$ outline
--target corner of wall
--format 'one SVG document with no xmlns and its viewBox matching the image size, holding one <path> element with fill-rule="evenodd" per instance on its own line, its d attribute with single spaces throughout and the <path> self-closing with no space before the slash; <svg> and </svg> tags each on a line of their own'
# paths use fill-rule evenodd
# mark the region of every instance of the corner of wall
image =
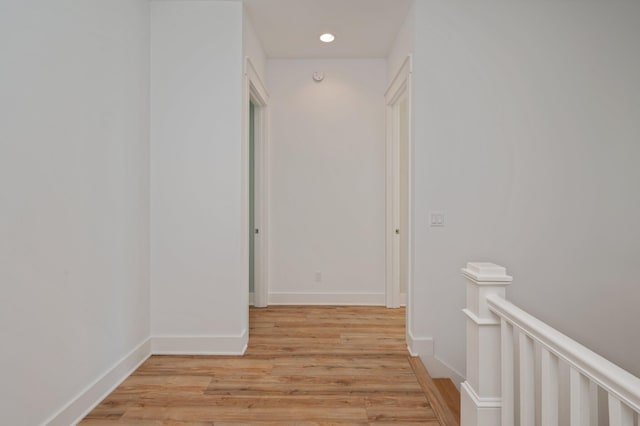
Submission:
<svg viewBox="0 0 640 426">
<path fill-rule="evenodd" d="M 410 329 L 407 332 L 407 346 L 409 351 L 412 356 L 432 356 L 434 352 L 434 345 L 432 337 L 418 337 L 414 336 Z"/>
<path fill-rule="evenodd" d="M 387 58 L 387 74 L 388 82 L 390 83 L 399 71 L 406 56 L 413 52 L 415 43 L 414 38 L 415 40 L 415 11 L 414 13 L 415 6 L 413 1 L 397 34 Z"/>
<path fill-rule="evenodd" d="M 460 384 L 466 379 L 462 374 L 434 355 L 419 355 L 421 360 L 427 369 L 432 378 L 447 378 L 451 380 L 460 391 Z"/>
<path fill-rule="evenodd" d="M 460 385 L 465 379 L 463 375 L 455 369 L 437 357 L 434 350 L 434 341 L 432 337 L 417 337 L 409 330 L 407 333 L 407 346 L 410 354 L 414 357 L 419 357 L 431 376 L 434 378 L 450 378 L 459 389 Z"/>
<path fill-rule="evenodd" d="M 77 424 L 114 390 L 120 385 L 152 355 L 244 355 L 248 346 L 248 331 L 246 328 L 239 336 L 181 336 L 173 337 L 169 336 L 151 337 L 147 338 L 108 370 L 70 400 L 66 405 L 43 423 L 48 426 Z"/>
<path fill-rule="evenodd" d="M 76 424 L 92 410 L 130 375 L 143 363 L 152 355 L 151 348 L 151 339 L 147 338 L 139 345 L 125 356 L 112 367 L 90 384 L 73 398 L 61 409 L 43 424 L 50 426 Z"/>
<path fill-rule="evenodd" d="M 244 329 L 239 335 L 235 336 L 216 335 L 198 336 L 155 336 L 151 338 L 151 353 L 155 355 L 243 355 L 247 349 L 248 343 L 248 330 Z"/>
</svg>

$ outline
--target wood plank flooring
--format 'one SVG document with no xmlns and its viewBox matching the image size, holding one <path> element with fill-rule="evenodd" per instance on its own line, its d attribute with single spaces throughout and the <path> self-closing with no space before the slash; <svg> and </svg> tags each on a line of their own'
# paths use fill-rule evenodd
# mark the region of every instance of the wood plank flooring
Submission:
<svg viewBox="0 0 640 426">
<path fill-rule="evenodd" d="M 443 398 L 452 414 L 456 422 L 456 426 L 460 424 L 461 401 L 460 397 L 460 393 L 453 382 L 447 378 L 441 378 L 437 379 L 432 379 L 435 385 L 442 398 Z"/>
<path fill-rule="evenodd" d="M 363 424 L 441 425 L 421 386 L 408 357 L 405 340 L 405 309 L 387 309 L 380 307 L 299 307 L 278 306 L 250 310 L 250 340 L 247 352 L 244 357 L 212 356 L 152 356 L 83 420 L 80 425 L 313 425 Z"/>
</svg>

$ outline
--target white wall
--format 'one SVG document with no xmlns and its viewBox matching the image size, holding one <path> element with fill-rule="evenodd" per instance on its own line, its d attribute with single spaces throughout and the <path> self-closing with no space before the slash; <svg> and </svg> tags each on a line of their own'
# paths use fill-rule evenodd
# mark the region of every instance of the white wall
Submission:
<svg viewBox="0 0 640 426">
<path fill-rule="evenodd" d="M 242 351 L 247 339 L 248 279 L 247 247 L 242 235 L 247 232 L 243 217 L 241 151 L 242 117 L 242 6 L 240 2 L 162 1 L 151 4 L 151 232 L 152 330 L 155 350 L 159 352 L 192 352 L 214 353 Z"/>
<path fill-rule="evenodd" d="M 271 104 L 270 197 L 270 302 L 319 303 L 337 301 L 384 304 L 385 160 L 385 109 L 383 96 L 386 86 L 386 61 L 379 59 L 364 60 L 269 60 L 267 70 Z M 324 72 L 324 81 L 318 84 L 311 79 L 314 71 Z M 322 273 L 322 282 L 315 282 L 315 271 Z"/>
<path fill-rule="evenodd" d="M 266 66 L 267 58 L 261 41 L 255 30 L 252 20 L 245 7 L 243 11 L 243 51 L 245 57 L 249 57 L 255 69 L 263 84 L 266 84 Z"/>
<path fill-rule="evenodd" d="M 34 1 L 3 1 L 0 5 L 0 49 L 2 56 L 0 87 L 0 280 L 3 289 L 0 298 L 0 425 L 33 425 L 45 422 L 149 337 L 148 224 L 148 28 L 149 14 L 147 1 Z M 72 407 L 54 421 L 69 425 L 79 413 Z"/>
<path fill-rule="evenodd" d="M 640 2 L 533 2 L 429 0 L 416 2 L 416 39 L 414 69 L 415 214 L 414 332 L 420 336 L 434 336 L 437 357 L 464 373 L 464 282 L 458 270 L 468 261 L 492 261 L 506 266 L 516 279 L 507 294 L 515 303 L 635 374 L 640 376 L 640 332 L 637 327 L 640 289 L 637 267 L 640 262 L 640 166 L 640 48 Z M 428 228 L 428 211 L 446 211 L 445 228 Z"/>
<path fill-rule="evenodd" d="M 415 6 L 413 1 L 401 27 L 400 28 L 387 58 L 388 76 L 389 84 L 397 74 L 408 55 L 413 53 L 415 41 Z"/>
</svg>

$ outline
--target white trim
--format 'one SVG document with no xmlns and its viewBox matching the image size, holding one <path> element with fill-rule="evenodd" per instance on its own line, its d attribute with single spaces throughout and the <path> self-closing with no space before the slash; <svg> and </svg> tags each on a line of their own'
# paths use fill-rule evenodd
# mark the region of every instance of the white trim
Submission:
<svg viewBox="0 0 640 426">
<path fill-rule="evenodd" d="M 248 339 L 248 334 L 246 328 L 240 335 L 234 336 L 217 336 L 213 335 L 197 336 L 154 336 L 151 340 L 151 347 L 153 355 L 243 355 L 247 349 Z"/>
<path fill-rule="evenodd" d="M 498 295 L 492 294 L 486 298 L 490 310 L 498 316 L 538 343 L 544 348 L 565 362 L 571 367 L 585 376 L 591 381 L 635 411 L 640 413 L 640 379 L 543 322 L 524 311 Z"/>
<path fill-rule="evenodd" d="M 253 102 L 255 106 L 254 126 L 255 134 L 255 147 L 256 168 L 255 173 L 258 183 L 255 187 L 255 221 L 255 226 L 260 230 L 254 246 L 255 252 L 254 298 L 252 304 L 259 307 L 267 306 L 268 298 L 268 264 L 269 212 L 268 207 L 269 169 L 269 94 L 267 90 L 249 57 L 245 57 L 244 76 L 245 84 L 243 132 L 242 176 L 243 182 L 243 203 L 242 210 L 246 217 L 243 221 L 244 227 L 242 232 L 243 238 L 243 255 L 246 259 L 247 268 L 249 261 L 249 211 L 249 185 L 248 181 L 249 171 L 249 103 Z"/>
<path fill-rule="evenodd" d="M 254 306 L 254 292 L 250 292 L 249 295 L 249 306 Z"/>
<path fill-rule="evenodd" d="M 461 385 L 461 390 L 465 391 L 475 405 L 479 409 L 493 409 L 502 407 L 502 403 L 501 398 L 497 397 L 482 397 L 478 396 L 474 389 L 469 383 L 465 381 Z"/>
<path fill-rule="evenodd" d="M 384 95 L 387 100 L 387 103 L 394 103 L 390 100 L 398 93 L 400 87 L 405 83 L 408 78 L 408 75 L 412 73 L 412 56 L 410 53 L 404 60 L 400 66 L 399 70 L 396 73 L 392 81 L 389 85 Z"/>
<path fill-rule="evenodd" d="M 64 406 L 47 420 L 43 424 L 51 426 L 77 424 L 136 370 L 152 355 L 243 355 L 246 350 L 248 342 L 248 333 L 245 329 L 239 336 L 157 336 L 145 339 L 142 343 L 126 355 L 74 397 Z"/>
<path fill-rule="evenodd" d="M 459 372 L 435 356 L 434 339 L 431 337 L 415 337 L 409 329 L 407 332 L 407 347 L 410 354 L 415 357 L 419 357 L 433 378 L 450 378 L 459 389 L 461 384 L 465 380 L 464 376 Z"/>
<path fill-rule="evenodd" d="M 148 338 L 117 362 L 109 369 L 80 392 L 55 414 L 43 423 L 51 426 L 77 424 L 144 362 L 151 356 L 151 340 Z"/>
<path fill-rule="evenodd" d="M 409 353 L 413 356 L 420 356 L 421 359 L 426 356 L 432 356 L 434 352 L 434 343 L 432 337 L 415 337 L 409 329 L 406 336 L 407 342 L 407 346 Z"/>
<path fill-rule="evenodd" d="M 479 284 L 486 284 L 494 286 L 498 283 L 511 283 L 513 280 L 512 276 L 506 275 L 506 268 L 489 262 L 468 262 L 466 268 L 462 268 L 461 271 L 464 276 Z"/>
<path fill-rule="evenodd" d="M 385 293 L 324 293 L 302 292 L 273 292 L 269 294 L 269 305 L 349 305 L 372 306 L 385 306 Z"/>
<path fill-rule="evenodd" d="M 480 398 L 466 380 L 461 386 L 460 392 L 461 394 L 461 425 L 488 426 L 495 426 L 501 424 L 501 401 L 493 399 Z"/>
<path fill-rule="evenodd" d="M 488 325 L 499 326 L 501 322 L 497 319 L 483 319 L 474 314 L 473 312 L 466 308 L 461 311 L 472 321 L 478 325 L 482 325 L 486 326 Z"/>
<path fill-rule="evenodd" d="M 399 255 L 399 240 L 394 231 L 399 228 L 399 195 L 397 191 L 399 176 L 397 169 L 397 165 L 399 161 L 398 102 L 406 96 L 408 108 L 408 183 L 407 228 L 399 231 L 406 234 L 408 239 L 407 294 L 412 295 L 413 275 L 413 170 L 412 114 L 412 56 L 408 55 L 403 62 L 385 93 L 386 111 L 386 222 L 385 230 L 386 274 L 386 307 L 395 308 L 401 306 L 399 275 L 400 262 Z M 407 303 L 407 328 L 412 329 L 411 314 L 411 303 Z"/>
<path fill-rule="evenodd" d="M 440 359 L 436 356 L 420 356 L 421 360 L 433 378 L 449 378 L 459 390 L 462 383 L 466 378 L 459 372 Z"/>
<path fill-rule="evenodd" d="M 250 58 L 246 56 L 245 61 L 245 69 L 244 74 L 248 77 L 250 82 L 256 89 L 261 99 L 261 102 L 266 104 L 268 99 L 270 96 L 268 91 L 262 81 L 257 71 Z"/>
<path fill-rule="evenodd" d="M 406 307 L 407 305 L 408 297 L 407 293 L 400 293 L 400 306 Z"/>
</svg>

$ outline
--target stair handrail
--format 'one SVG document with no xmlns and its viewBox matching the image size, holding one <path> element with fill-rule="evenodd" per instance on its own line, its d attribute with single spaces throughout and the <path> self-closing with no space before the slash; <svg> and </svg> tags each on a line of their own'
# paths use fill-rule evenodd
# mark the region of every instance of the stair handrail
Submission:
<svg viewBox="0 0 640 426">
<path fill-rule="evenodd" d="M 490 310 L 518 328 L 557 356 L 589 378 L 609 393 L 616 397 L 635 411 L 640 413 L 640 379 L 607 359 L 589 349 L 503 298 L 496 295 L 488 295 L 487 300 Z"/>
<path fill-rule="evenodd" d="M 490 263 L 471 263 L 461 270 L 467 282 L 466 308 L 462 310 L 467 317 L 467 361 L 466 380 L 461 386 L 461 426 L 512 426 L 516 424 L 523 426 L 539 424 L 557 426 L 561 420 L 561 381 L 560 366 L 569 366 L 569 400 L 567 404 L 571 425 L 596 425 L 599 419 L 597 389 L 607 392 L 609 424 L 613 426 L 633 426 L 640 415 L 640 379 L 627 371 L 528 313 L 506 299 L 506 288 L 513 280 L 504 267 Z M 536 359 L 539 355 L 540 368 L 536 367 Z"/>
</svg>

